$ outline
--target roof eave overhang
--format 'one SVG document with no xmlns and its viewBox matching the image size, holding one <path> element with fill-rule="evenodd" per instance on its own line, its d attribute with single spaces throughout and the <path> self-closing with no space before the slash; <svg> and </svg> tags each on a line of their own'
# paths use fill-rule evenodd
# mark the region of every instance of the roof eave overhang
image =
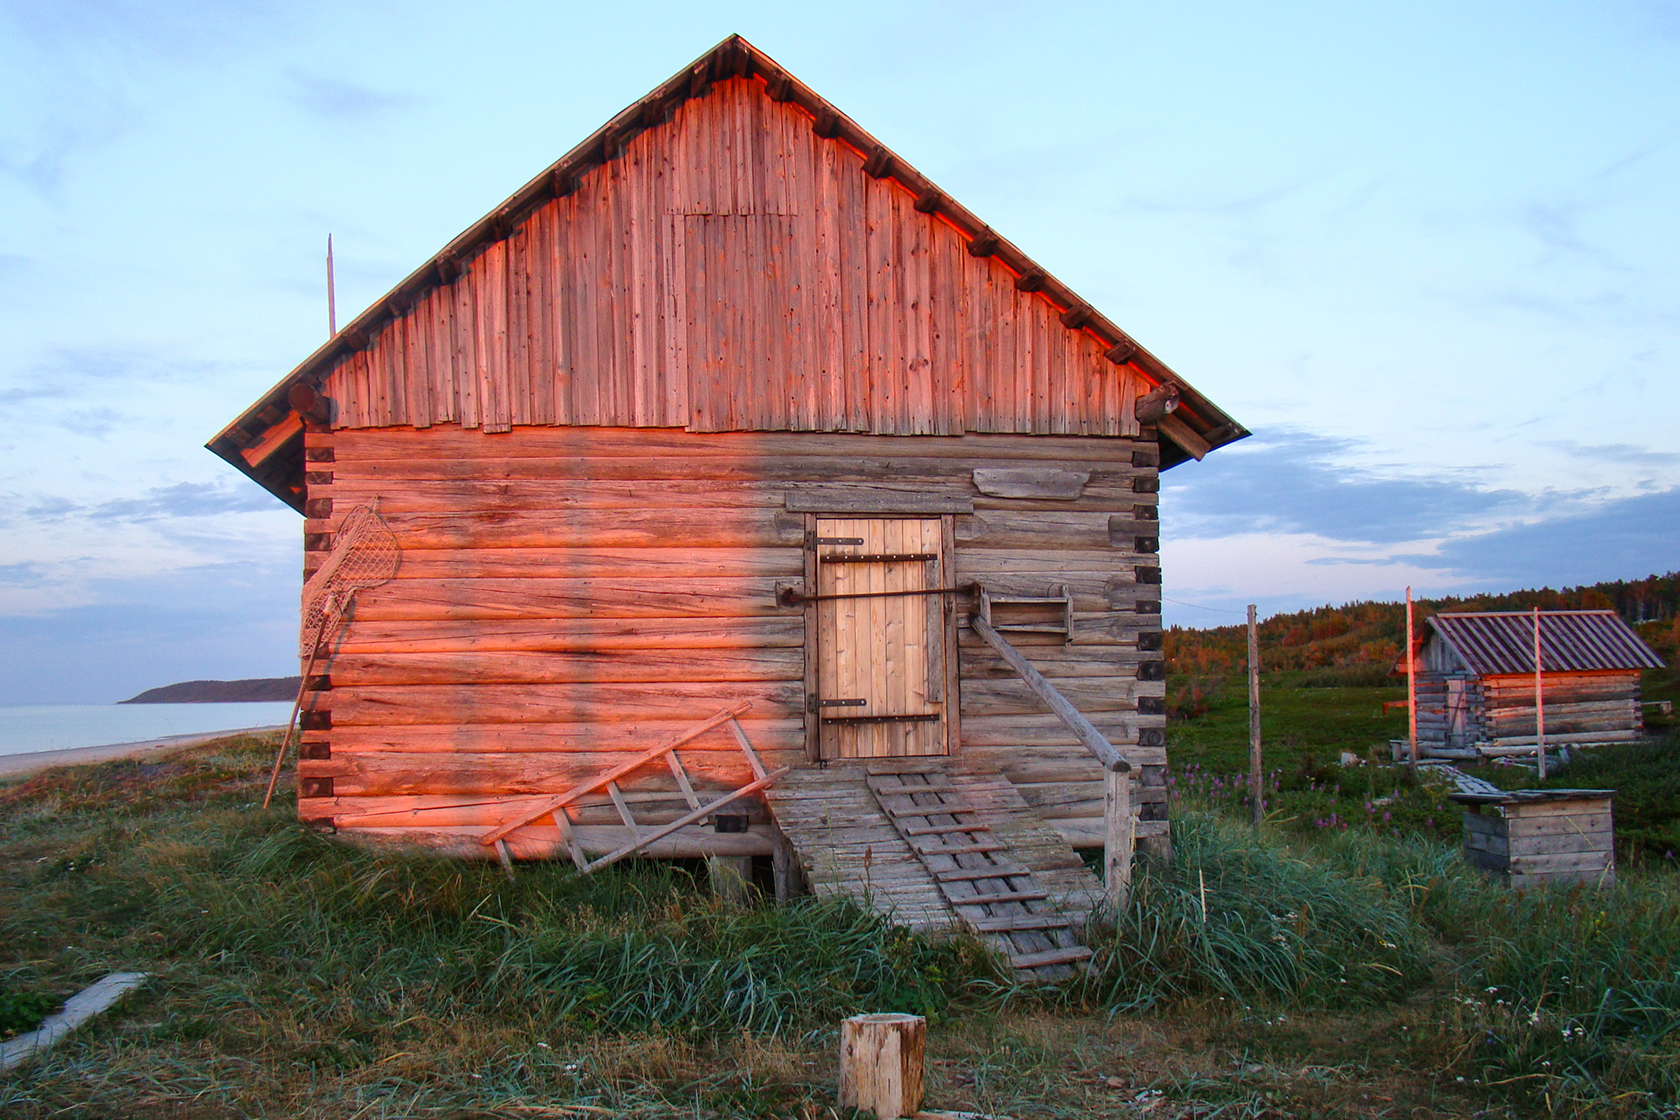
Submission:
<svg viewBox="0 0 1680 1120">
<path fill-rule="evenodd" d="M 1172 384 L 1178 389 L 1178 408 L 1155 425 L 1163 442 L 1160 469 L 1166 469 L 1252 434 L 1120 328 L 852 120 L 747 41 L 733 34 L 602 126 L 455 239 L 339 331 L 209 441 L 205 447 L 302 512 L 302 492 L 278 479 L 301 477 L 301 430 L 295 446 L 279 447 L 271 438 L 275 425 L 301 422 L 288 397 L 294 385 L 318 389 L 338 359 L 369 345 L 385 321 L 403 315 L 430 288 L 450 281 L 464 263 L 514 231 L 539 205 L 575 191 L 578 177 L 617 157 L 628 138 L 667 121 L 679 104 L 705 94 L 713 82 L 739 77 L 762 77 L 773 99 L 794 104 L 811 114 L 820 135 L 847 143 L 916 195 L 918 211 L 938 216 L 969 237 L 971 254 L 995 257 L 1058 307 L 1065 328 L 1087 331 L 1105 344 L 1108 361 L 1134 367 L 1154 385 Z M 296 452 L 295 460 L 279 463 L 274 456 Z"/>
</svg>

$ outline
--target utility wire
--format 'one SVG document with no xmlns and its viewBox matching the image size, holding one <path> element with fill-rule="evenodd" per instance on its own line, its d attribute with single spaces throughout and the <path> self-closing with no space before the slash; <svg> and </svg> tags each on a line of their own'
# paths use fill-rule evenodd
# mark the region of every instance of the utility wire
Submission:
<svg viewBox="0 0 1680 1120">
<path fill-rule="evenodd" d="M 1246 617 L 1246 612 L 1221 608 L 1217 608 L 1174 599 L 1163 596 L 1164 601 L 1170 602 L 1180 605 L 1213 612 L 1231 614 Z"/>
</svg>

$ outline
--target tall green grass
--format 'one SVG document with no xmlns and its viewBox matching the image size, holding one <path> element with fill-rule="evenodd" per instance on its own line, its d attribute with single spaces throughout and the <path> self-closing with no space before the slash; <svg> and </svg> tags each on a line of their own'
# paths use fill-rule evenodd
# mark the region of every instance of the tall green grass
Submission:
<svg viewBox="0 0 1680 1120">
<path fill-rule="evenodd" d="M 1353 832 L 1327 837 L 1317 846 L 1323 858 L 1354 877 L 1380 883 L 1450 955 L 1452 988 L 1442 994 L 1447 1012 L 1440 1021 L 1459 1066 L 1473 1081 L 1511 1086 L 1515 1094 L 1585 1107 L 1620 1099 L 1669 1109 L 1680 1105 L 1680 877 L 1666 870 L 1626 874 L 1610 887 L 1556 886 L 1514 891 L 1466 867 L 1458 849 L 1416 837 L 1398 838 Z"/>
<path fill-rule="evenodd" d="M 1431 950 L 1424 928 L 1387 890 L 1305 854 L 1290 850 L 1209 813 L 1186 812 L 1174 820 L 1175 861 L 1169 865 L 1146 861 L 1138 867 L 1131 896 L 1082 986 L 1082 994 L 1115 1011 L 1135 1011 L 1191 999 L 1225 999 L 1239 1006 L 1311 1007 L 1388 1001 L 1402 997 L 1429 978 Z"/>
<path fill-rule="evenodd" d="M 937 1016 L 963 994 L 999 980 L 991 959 L 971 940 L 918 937 L 853 904 L 804 900 L 792 906 L 742 908 L 713 899 L 704 884 L 667 864 L 641 864 L 583 878 L 563 864 L 524 864 L 511 884 L 489 865 L 411 854 L 357 850 L 288 825 L 256 827 L 231 823 L 211 852 L 183 868 L 174 848 L 138 850 L 107 865 L 109 875 L 138 881 L 123 910 L 200 957 L 242 966 L 274 983 L 334 993 L 337 999 L 383 1005 L 397 992 L 412 1011 L 441 1014 L 475 1008 L 522 1012 L 559 1024 L 595 1029 L 717 1033 L 806 1029 L 863 1010 L 901 1010 Z"/>
</svg>

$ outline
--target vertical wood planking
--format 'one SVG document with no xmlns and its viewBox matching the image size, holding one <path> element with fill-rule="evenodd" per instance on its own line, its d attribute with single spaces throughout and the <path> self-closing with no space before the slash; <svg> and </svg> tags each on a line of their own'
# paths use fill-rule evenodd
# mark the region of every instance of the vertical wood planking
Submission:
<svg viewBox="0 0 1680 1120">
<path fill-rule="evenodd" d="M 1108 363 L 1095 336 L 1061 326 L 1058 307 L 1041 294 L 1018 292 L 1011 271 L 995 258 L 969 256 L 966 235 L 935 215 L 917 213 L 905 186 L 863 174 L 863 157 L 841 141 L 818 139 L 804 110 L 770 101 L 757 78 L 720 80 L 707 97 L 682 103 L 667 123 L 636 134 L 619 157 L 584 174 L 575 193 L 541 204 L 510 237 L 461 262 L 454 280 L 422 295 L 365 350 L 337 360 L 337 426 L 349 428 L 454 422 L 494 432 L 531 424 L 944 434 L 978 431 L 1134 435 L 1137 371 Z"/>
</svg>

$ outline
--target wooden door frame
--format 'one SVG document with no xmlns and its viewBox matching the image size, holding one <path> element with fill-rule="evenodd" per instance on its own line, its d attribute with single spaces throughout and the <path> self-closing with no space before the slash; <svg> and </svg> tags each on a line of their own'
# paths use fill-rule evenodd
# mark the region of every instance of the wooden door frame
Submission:
<svg viewBox="0 0 1680 1120">
<path fill-rule="evenodd" d="M 804 513 L 804 585 L 809 595 L 817 595 L 817 523 L 823 518 L 894 519 L 940 519 L 941 552 L 938 575 L 943 587 L 955 587 L 955 515 L 890 511 L 863 513 L 852 509 Z M 954 594 L 938 596 L 944 613 L 942 662 L 944 670 L 943 722 L 946 754 L 937 757 L 954 757 L 960 751 L 960 678 L 958 634 L 959 622 Z M 821 765 L 821 737 L 818 635 L 818 603 L 808 600 L 804 607 L 804 708 L 806 753 L 809 761 Z"/>
</svg>

